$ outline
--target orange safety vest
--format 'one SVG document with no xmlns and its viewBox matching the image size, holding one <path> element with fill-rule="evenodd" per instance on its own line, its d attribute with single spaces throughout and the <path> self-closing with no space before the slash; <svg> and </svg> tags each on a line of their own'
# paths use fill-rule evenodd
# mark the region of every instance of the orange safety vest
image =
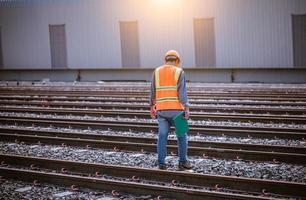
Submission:
<svg viewBox="0 0 306 200">
<path fill-rule="evenodd" d="M 156 110 L 184 110 L 184 106 L 180 103 L 179 99 L 178 86 L 178 80 L 182 71 L 182 69 L 181 68 L 170 65 L 162 65 L 164 66 L 158 67 L 155 71 L 155 88 L 156 106 Z"/>
</svg>

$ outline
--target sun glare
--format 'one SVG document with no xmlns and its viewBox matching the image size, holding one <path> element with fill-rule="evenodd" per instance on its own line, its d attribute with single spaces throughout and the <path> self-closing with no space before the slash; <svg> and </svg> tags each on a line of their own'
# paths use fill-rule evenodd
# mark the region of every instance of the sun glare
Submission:
<svg viewBox="0 0 306 200">
<path fill-rule="evenodd" d="M 174 9 L 178 9 L 180 6 L 182 2 L 182 0 L 151 0 L 152 3 L 156 5 L 154 6 L 157 10 L 161 11 L 165 11 L 171 9 L 171 10 Z"/>
<path fill-rule="evenodd" d="M 178 0 L 155 0 L 157 4 L 161 6 L 166 6 L 175 5 L 180 1 Z"/>
</svg>

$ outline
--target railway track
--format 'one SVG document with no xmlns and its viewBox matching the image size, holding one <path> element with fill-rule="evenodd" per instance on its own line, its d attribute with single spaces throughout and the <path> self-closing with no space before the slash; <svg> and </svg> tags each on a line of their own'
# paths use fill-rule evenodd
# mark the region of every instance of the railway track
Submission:
<svg viewBox="0 0 306 200">
<path fill-rule="evenodd" d="M 89 87 L 83 88 L 79 88 L 74 86 L 66 87 L 68 86 L 58 87 L 54 86 L 48 87 L 34 87 L 10 87 L 0 87 L 0 93 L 9 94 L 30 94 L 34 93 L 39 94 L 48 94 L 56 95 L 63 94 L 65 95 L 68 90 L 71 95 L 96 95 L 102 93 L 110 94 L 127 95 L 137 95 L 135 96 L 144 95 L 148 95 L 149 91 L 149 87 L 136 88 L 129 86 L 125 88 L 118 87 L 110 87 L 93 88 Z M 205 89 L 188 89 L 188 95 L 193 96 L 215 96 L 246 97 L 263 97 L 267 98 L 271 97 L 275 97 L 282 98 L 280 97 L 296 98 L 300 97 L 302 98 L 306 98 L 306 93 L 305 89 L 298 90 L 292 91 L 294 89 L 290 89 L 279 91 L 274 91 L 269 89 L 265 90 L 246 90 L 240 89 L 232 90 L 228 89 L 222 90 L 210 89 L 205 88 Z"/>
<path fill-rule="evenodd" d="M 67 115 L 88 116 L 99 117 L 103 116 L 108 117 L 118 117 L 116 116 L 131 118 L 135 118 L 151 119 L 150 115 L 148 111 L 144 111 L 130 110 L 131 111 L 123 110 L 107 110 L 109 111 L 103 110 L 99 111 L 91 109 L 92 110 L 86 109 L 75 109 L 67 108 L 65 109 L 57 107 L 50 108 L 40 107 L 33 108 L 11 107 L 0 107 L 0 112 L 30 113 L 43 114 Z M 250 122 L 273 123 L 298 124 L 306 124 L 306 117 L 288 116 L 284 116 L 270 115 L 268 116 L 256 114 L 250 115 L 223 113 L 205 114 L 207 113 L 195 113 L 191 112 L 190 118 L 193 120 L 204 120 L 223 121 L 227 121 L 229 120 L 235 122 Z"/>
<path fill-rule="evenodd" d="M 303 183 L 298 183 L 234 177 L 187 173 L 185 172 L 165 171 L 152 169 L 127 167 L 111 165 L 95 164 L 42 158 L 7 155 L 0 154 L 0 158 L 2 162 L 0 169 L 1 176 L 8 178 L 18 178 L 22 177 L 23 180 L 41 182 L 47 182 L 60 185 L 89 188 L 123 192 L 137 194 L 151 194 L 155 196 L 170 198 L 183 199 L 274 199 L 271 194 L 283 195 L 297 198 L 306 197 L 305 189 L 306 185 Z M 104 178 L 107 176 L 116 177 L 116 179 Z M 65 174 L 62 173 L 65 168 Z"/>
<path fill-rule="evenodd" d="M 42 101 L 38 102 L 32 101 L 6 101 L 0 100 L 0 105 L 21 106 L 32 106 L 49 107 L 53 108 L 54 107 L 79 109 L 83 108 L 84 109 L 88 108 L 93 109 L 118 109 L 141 110 L 149 110 L 149 105 L 147 104 L 142 105 L 137 103 L 132 104 L 116 103 L 117 102 L 109 103 L 96 103 L 74 102 L 56 102 Z M 254 114 L 261 114 L 284 115 L 306 115 L 306 111 L 304 109 L 294 108 L 288 108 L 274 107 L 276 108 L 268 107 L 269 108 L 261 107 L 253 107 L 227 106 L 221 105 L 211 106 L 207 105 L 203 106 L 195 106 L 191 106 L 191 111 L 196 112 L 207 112 L 220 113 L 224 112 L 229 113 Z"/>
<path fill-rule="evenodd" d="M 78 133 L 66 131 L 64 132 L 59 131 L 43 130 L 39 130 L 16 128 L 4 128 L 0 127 L 0 133 L 7 133 L 23 135 L 49 136 L 56 137 L 77 138 L 108 141 L 128 142 L 137 143 L 156 144 L 156 138 L 141 136 L 127 136 L 107 135 L 91 133 L 90 134 L 86 133 Z M 291 153 L 302 154 L 306 154 L 306 147 L 301 147 L 291 146 L 291 147 L 280 145 L 271 145 L 249 144 L 225 142 L 203 141 L 199 141 L 189 140 L 188 145 L 194 147 L 217 148 L 239 150 L 261 151 L 272 152 Z M 168 142 L 169 145 L 176 145 L 176 140 L 172 139 L 169 139 Z"/>
<path fill-rule="evenodd" d="M 155 132 L 157 131 L 157 127 L 155 123 L 133 122 L 133 123 L 126 121 L 102 121 L 90 120 L 82 119 L 84 120 L 68 119 L 49 119 L 43 118 L 29 117 L 0 117 L 0 121 L 2 124 L 23 125 L 32 126 L 34 125 L 46 127 L 52 126 L 59 127 L 71 127 L 84 129 L 93 128 L 104 130 L 132 131 L 149 132 L 153 131 Z M 304 129 L 266 128 L 244 127 L 220 126 L 210 126 L 200 125 L 198 126 L 191 126 L 189 133 L 191 135 L 199 135 L 201 134 L 208 135 L 231 136 L 240 137 L 272 138 L 295 139 L 301 140 L 305 139 L 306 134 Z"/>
<path fill-rule="evenodd" d="M 0 93 L 2 99 L 7 99 L 11 100 L 15 99 L 22 100 L 49 100 L 47 101 L 56 100 L 79 100 L 83 101 L 83 100 L 95 102 L 96 101 L 102 101 L 109 98 L 118 99 L 132 99 L 137 101 L 141 101 L 145 99 L 148 99 L 148 95 L 142 96 L 143 95 L 115 94 L 110 93 L 106 94 L 97 94 L 93 95 L 85 94 L 74 95 L 69 93 L 60 95 L 50 93 L 46 94 L 37 94 L 35 93 L 31 94 L 25 93 L 27 94 L 19 94 L 17 98 L 11 97 L 14 95 L 10 94 L 5 95 Z M 278 105 L 283 103 L 289 105 L 295 103 L 299 103 L 304 105 L 306 98 L 300 98 L 296 97 L 292 98 L 281 98 L 273 97 L 275 98 L 263 97 L 230 97 L 226 96 L 222 97 L 210 95 L 211 96 L 200 97 L 196 96 L 192 96 L 189 98 L 192 103 L 209 103 L 213 104 L 214 103 L 218 103 L 237 104 L 238 100 L 240 104 L 244 103 L 249 103 L 249 105 L 263 104 L 266 105 Z"/>
<path fill-rule="evenodd" d="M 12 131 L 15 133 L 7 133 L 8 131 L 1 130 L 1 136 L 0 140 L 13 142 L 18 141 L 33 144 L 37 143 L 62 145 L 63 144 L 71 146 L 100 148 L 103 149 L 119 150 L 141 152 L 156 152 L 156 141 L 153 139 L 126 137 L 116 136 L 118 137 L 113 137 L 93 135 L 76 134 L 68 133 L 66 134 L 55 132 L 44 133 L 27 130 L 19 131 Z M 228 143 L 228 144 L 204 142 L 191 142 L 188 149 L 189 155 L 196 156 L 213 157 L 225 159 L 242 160 L 253 160 L 262 161 L 281 162 L 306 165 L 306 159 L 305 148 L 291 147 L 283 148 L 279 146 L 274 147 L 270 145 L 266 150 L 264 145 L 246 145 Z M 168 144 L 168 153 L 172 155 L 177 154 L 177 147 L 172 139 L 169 146 Z M 274 151 L 269 152 L 269 149 L 276 150 L 280 150 L 280 152 Z M 239 149 L 236 147 L 242 147 Z M 287 153 L 289 152 L 295 152 L 293 153 Z M 284 151 L 288 150 L 288 152 Z M 43 134 L 36 134 L 41 133 Z"/>
<path fill-rule="evenodd" d="M 25 87 L 0 87 L 0 112 L 6 113 L 37 114 L 37 117 L 23 116 L 0 116 L 0 125 L 23 125 L 27 128 L 0 126 L 0 140 L 15 143 L 24 148 L 21 144 L 30 145 L 45 144 L 63 146 L 71 146 L 82 149 L 94 149 L 140 153 L 156 152 L 156 137 L 109 135 L 57 131 L 55 127 L 71 128 L 107 130 L 144 132 L 157 132 L 156 123 L 150 123 L 145 120 L 135 121 L 127 119 L 149 119 L 147 99 L 149 87 L 122 85 L 122 88 L 108 84 L 95 87 L 80 87 L 76 86 L 64 87 L 43 86 Z M 268 199 L 291 198 L 302 199 L 306 197 L 306 183 L 287 182 L 229 176 L 217 176 L 198 173 L 167 171 L 152 169 L 97 164 L 32 157 L 17 156 L 0 154 L 0 175 L 6 178 L 21 178 L 28 181 L 48 182 L 66 186 L 76 185 L 77 187 L 99 189 L 137 194 L 151 194 L 156 197 L 162 194 L 165 198 L 188 199 Z M 306 109 L 306 93 L 305 89 L 291 89 L 235 88 L 193 87 L 188 93 L 192 106 L 191 120 L 238 122 L 255 122 L 273 124 L 304 125 L 306 121 Z M 257 161 L 283 165 L 287 163 L 305 166 L 306 162 L 306 147 L 203 141 L 189 141 L 189 156 L 198 156 L 202 159 L 209 159 L 218 158 L 236 161 Z M 272 139 L 305 140 L 306 132 L 304 128 L 274 128 L 240 125 L 217 125 L 201 123 L 191 125 L 190 135 L 206 135 Z M 172 155 L 177 154 L 176 140 L 170 139 L 168 143 L 168 153 Z M 51 127 L 49 131 L 35 129 L 37 127 Z M 121 121 L 108 121 L 102 117 L 110 117 Z M 93 120 L 87 116 L 98 118 Z"/>
</svg>

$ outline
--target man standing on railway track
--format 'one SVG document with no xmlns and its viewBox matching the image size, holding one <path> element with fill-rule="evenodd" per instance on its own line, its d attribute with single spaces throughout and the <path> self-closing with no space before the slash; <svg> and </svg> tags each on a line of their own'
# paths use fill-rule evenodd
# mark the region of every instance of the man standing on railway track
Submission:
<svg viewBox="0 0 306 200">
<path fill-rule="evenodd" d="M 184 117 L 187 121 L 189 118 L 189 106 L 187 94 L 186 83 L 184 72 L 180 67 L 181 62 L 179 54 L 175 50 L 171 50 L 166 53 L 165 58 L 165 64 L 159 67 L 154 71 L 151 83 L 150 98 L 150 113 L 152 118 L 155 119 L 157 118 L 159 127 L 158 136 L 157 150 L 158 156 L 158 163 L 159 169 L 167 169 L 166 165 L 165 160 L 167 153 L 167 140 L 170 127 L 174 125 L 173 118 L 180 114 L 181 112 L 185 112 Z M 179 170 L 190 169 L 193 167 L 187 159 L 187 150 L 188 148 L 187 133 L 186 133 L 177 137 L 178 145 L 178 150 L 179 162 L 178 166 Z"/>
</svg>

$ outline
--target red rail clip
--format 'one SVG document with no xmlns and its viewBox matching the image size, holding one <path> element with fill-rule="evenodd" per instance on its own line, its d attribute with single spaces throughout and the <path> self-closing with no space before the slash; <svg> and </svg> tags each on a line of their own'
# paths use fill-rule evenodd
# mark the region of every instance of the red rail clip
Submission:
<svg viewBox="0 0 306 200">
<path fill-rule="evenodd" d="M 208 159 L 208 157 L 205 153 L 202 155 L 204 159 Z"/>
<path fill-rule="evenodd" d="M 33 186 L 40 186 L 41 185 L 38 180 L 34 180 L 33 182 Z"/>
<path fill-rule="evenodd" d="M 38 168 L 35 164 L 31 164 L 30 167 L 31 170 L 37 170 Z"/>
<path fill-rule="evenodd" d="M 113 197 L 118 197 L 119 195 L 119 194 L 116 190 L 112 190 L 111 194 L 112 194 Z"/>
<path fill-rule="evenodd" d="M 214 186 L 215 190 L 219 191 L 223 189 L 223 188 L 218 185 L 220 184 L 217 184 Z"/>
<path fill-rule="evenodd" d="M 6 161 L 1 161 L 1 166 L 5 167 L 8 166 L 5 162 Z"/>
<path fill-rule="evenodd" d="M 266 192 L 266 189 L 262 189 L 261 193 L 262 191 L 262 196 L 268 196 L 268 192 Z"/>
<path fill-rule="evenodd" d="M 238 156 L 237 155 L 236 160 L 241 161 L 242 159 Z"/>
<path fill-rule="evenodd" d="M 273 159 L 273 163 L 275 164 L 279 164 L 280 162 L 275 159 Z"/>
<path fill-rule="evenodd" d="M 95 175 L 97 177 L 102 177 L 102 174 L 100 172 L 96 172 Z"/>
<path fill-rule="evenodd" d="M 132 179 L 133 181 L 138 182 L 140 181 L 140 178 L 136 176 L 133 176 Z"/>
<path fill-rule="evenodd" d="M 178 185 L 178 181 L 174 180 L 172 180 L 171 183 L 172 186 L 177 186 Z"/>
<path fill-rule="evenodd" d="M 68 172 L 66 168 L 61 168 L 61 173 L 66 174 Z"/>
<path fill-rule="evenodd" d="M 78 191 L 79 190 L 77 186 L 76 188 L 76 185 L 71 185 L 70 190 L 73 191 Z"/>
</svg>

